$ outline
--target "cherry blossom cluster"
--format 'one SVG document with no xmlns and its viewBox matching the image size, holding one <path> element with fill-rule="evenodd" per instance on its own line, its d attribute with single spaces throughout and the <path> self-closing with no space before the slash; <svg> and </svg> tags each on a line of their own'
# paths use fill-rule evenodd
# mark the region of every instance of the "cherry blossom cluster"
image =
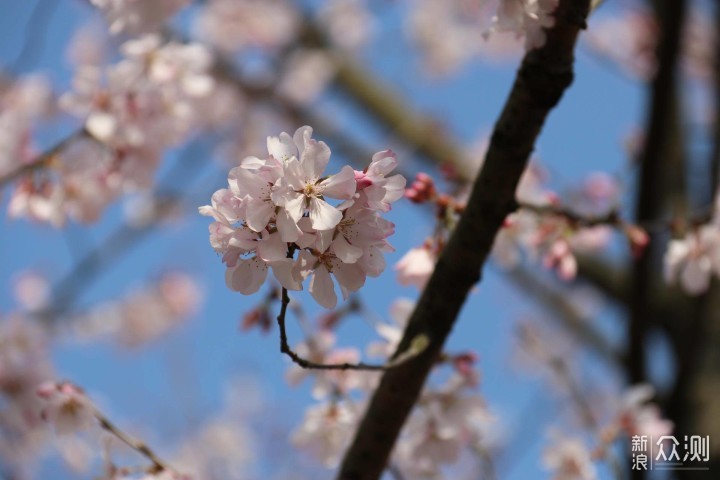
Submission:
<svg viewBox="0 0 720 480">
<path fill-rule="evenodd" d="M 585 480 L 597 480 L 597 472 L 591 452 L 582 439 L 575 436 L 570 437 L 554 430 L 550 436 L 552 440 L 543 453 L 542 461 L 545 468 L 553 472 L 553 479 L 558 480 L 564 479 Z"/>
<path fill-rule="evenodd" d="M 237 105 L 237 101 L 211 77 L 212 56 L 202 45 L 165 42 L 159 35 L 148 35 L 125 42 L 120 48 L 124 58 L 117 63 L 106 68 L 96 65 L 79 65 L 73 83 L 73 90 L 60 97 L 60 107 L 83 121 L 83 128 L 49 159 L 48 167 L 37 175 L 24 177 L 14 192 L 9 205 L 10 216 L 27 217 L 61 226 L 68 217 L 78 221 L 95 222 L 108 204 L 122 194 L 151 186 L 164 149 L 181 144 L 194 132 L 215 125 L 230 114 L 226 108 L 215 108 L 220 105 Z"/>
<path fill-rule="evenodd" d="M 139 478 L 136 473 L 143 472 L 142 480 L 192 480 L 190 476 L 184 475 L 167 466 L 159 460 L 148 446 L 136 440 L 120 430 L 96 408 L 84 391 L 79 387 L 69 382 L 48 381 L 38 386 L 36 392 L 42 403 L 41 418 L 53 427 L 57 435 L 66 436 L 73 435 L 96 428 L 100 428 L 110 435 L 106 447 L 105 460 L 106 466 L 104 475 L 98 478 L 105 480 L 130 480 Z M 129 468 L 116 466 L 109 457 L 109 441 L 121 442 L 148 458 L 152 463 L 151 467 Z M 86 456 L 93 456 L 88 452 L 82 452 Z"/>
<path fill-rule="evenodd" d="M 634 5 L 616 11 L 612 14 L 600 16 L 588 31 L 587 42 L 596 53 L 614 62 L 627 75 L 644 80 L 650 79 L 657 69 L 655 55 L 660 30 L 653 11 Z M 683 31 L 683 38 L 681 44 L 681 52 L 682 64 L 686 72 L 696 79 L 707 80 L 712 77 L 713 53 L 712 49 L 717 33 L 712 24 L 712 20 L 697 9 L 693 9 L 688 16 Z"/>
<path fill-rule="evenodd" d="M 503 58 L 520 52 L 522 47 L 517 40 L 524 37 L 526 50 L 532 50 L 543 46 L 545 42 L 545 29 L 554 26 L 553 13 L 557 6 L 557 0 L 499 0 L 494 14 L 491 5 L 485 0 L 453 0 L 442 2 L 437 2 L 430 0 L 415 0 L 408 16 L 408 31 L 413 41 L 419 48 L 430 71 L 439 74 L 450 73 L 476 57 Z"/>
<path fill-rule="evenodd" d="M 3 433 L 0 437 L 0 459 L 7 469 L 21 475 L 31 469 L 27 459 L 32 459 L 44 449 L 48 438 L 40 417 L 42 405 L 35 392 L 38 385 L 54 377 L 54 370 L 50 356 L 49 338 L 44 330 L 20 313 L 0 316 L 0 421 L 3 426 Z"/>
<path fill-rule="evenodd" d="M 199 38 L 208 44 L 225 52 L 232 52 L 251 47 L 261 47 L 267 49 L 272 49 L 284 46 L 294 39 L 300 27 L 300 13 L 292 3 L 286 0 L 208 0 L 196 16 L 194 28 Z"/>
<path fill-rule="evenodd" d="M 613 445 L 619 441 L 628 441 L 633 435 L 648 435 L 656 438 L 671 434 L 674 427 L 673 423 L 663 417 L 658 406 L 653 403 L 654 389 L 648 384 L 635 385 L 620 394 L 589 391 L 580 378 L 576 363 L 567 359 L 577 357 L 573 343 L 564 338 L 560 331 L 543 328 L 538 324 L 522 323 L 518 330 L 524 365 L 533 370 L 551 374 L 552 383 L 561 394 L 568 399 L 573 415 L 568 419 L 575 428 L 579 418 L 585 432 L 565 432 L 566 429 L 554 428 L 550 431 L 550 442 L 543 455 L 544 467 L 553 471 L 556 478 L 597 479 L 596 461 L 603 460 L 613 462 Z"/>
<path fill-rule="evenodd" d="M 397 164 L 395 154 L 389 150 L 376 153 L 364 171 L 355 171 L 349 166 L 344 166 L 338 174 L 324 175 L 331 153 L 326 143 L 312 139 L 312 129 L 306 126 L 298 129 L 292 137 L 284 132 L 278 137 L 269 137 L 267 143 L 269 155 L 264 158 L 248 157 L 229 172 L 229 188 L 216 191 L 212 198 L 212 205 L 199 208 L 201 213 L 213 217 L 215 221 L 210 225 L 210 242 L 226 264 L 226 283 L 230 289 L 247 295 L 257 292 L 266 279 L 270 269 L 283 287 L 289 290 L 301 290 L 303 282 L 309 278 L 309 291 L 317 302 L 327 308 L 333 308 L 338 302 L 332 277 L 337 281 L 344 299 L 363 286 L 367 276 L 376 277 L 386 268 L 383 253 L 393 250 L 386 238 L 394 232 L 394 225 L 381 216 L 404 192 L 405 180 L 401 175 L 389 175 Z M 329 199 L 341 201 L 336 205 L 330 204 Z"/>
<path fill-rule="evenodd" d="M 155 0 L 150 2 L 141 0 L 89 0 L 92 4 L 102 11 L 109 25 L 110 32 L 114 34 L 122 33 L 137 34 L 157 31 L 162 24 L 190 2 L 190 0 Z"/>
<path fill-rule="evenodd" d="M 191 276 L 178 270 L 165 273 L 156 281 L 120 299 L 95 307 L 84 313 L 72 317 L 68 321 L 73 338 L 83 341 L 109 336 L 117 340 L 123 346 L 136 347 L 156 340 L 180 325 L 197 310 L 201 299 L 200 289 Z"/>
<path fill-rule="evenodd" d="M 57 434 L 64 435 L 88 429 L 96 424 L 95 409 L 83 390 L 68 382 L 47 382 L 40 385 L 37 389 L 37 395 L 45 401 L 40 417 L 54 427 Z"/>
<path fill-rule="evenodd" d="M 53 111 L 53 98 L 51 86 L 47 79 L 39 75 L 31 75 L 11 80 L 0 78 L 0 177 L 20 166 L 31 161 L 37 153 L 32 141 L 33 131 L 38 122 L 48 117 Z"/>
<path fill-rule="evenodd" d="M 691 295 L 699 295 L 707 291 L 713 276 L 720 277 L 720 224 L 716 218 L 712 222 L 692 229 L 682 238 L 676 238 L 669 241 L 664 258 L 664 273 L 665 281 L 671 285 L 679 284 L 684 291 Z"/>
<path fill-rule="evenodd" d="M 577 273 L 576 252 L 596 252 L 609 244 L 612 238 L 613 228 L 619 229 L 627 238 L 634 253 L 645 247 L 649 241 L 645 231 L 633 225 L 622 222 L 615 214 L 619 200 L 620 189 L 615 180 L 608 175 L 597 173 L 589 176 L 579 189 L 568 193 L 568 202 L 572 204 L 572 210 L 565 209 L 557 194 L 543 186 L 543 176 L 539 166 L 532 164 L 522 178 L 517 191 L 520 208 L 508 216 L 496 238 L 493 249 L 493 257 L 500 266 L 510 269 L 519 265 L 525 257 L 532 261 L 541 263 L 545 268 L 555 271 L 564 280 L 573 280 Z M 433 237 L 427 238 L 422 246 L 411 249 L 394 265 L 399 283 L 403 285 L 413 285 L 422 289 L 427 281 L 455 223 L 464 209 L 468 191 L 461 191 L 453 197 L 438 192 L 433 179 L 425 173 L 419 173 L 404 195 L 414 203 L 434 203 L 437 208 L 436 220 L 438 226 Z"/>
<path fill-rule="evenodd" d="M 581 435 L 568 435 L 556 429 L 550 432 L 550 443 L 546 448 L 543 455 L 543 465 L 554 473 L 554 478 L 568 478 L 590 480 L 598 478 L 595 462 L 603 459 L 613 463 L 611 448 L 612 444 L 622 437 L 626 442 L 635 435 L 646 435 L 656 439 L 673 432 L 673 423 L 661 417 L 658 406 L 648 402 L 655 395 L 650 385 L 642 384 L 630 388 L 619 398 L 611 421 L 594 434 L 596 445 L 590 448 Z"/>
<path fill-rule="evenodd" d="M 448 365 L 453 369 L 445 381 L 438 386 L 427 386 L 402 433 L 390 463 L 407 478 L 438 478 L 443 467 L 457 462 L 462 452 L 486 444 L 485 431 L 494 421 L 482 397 L 477 392 L 478 374 L 473 353 L 465 353 L 457 355 L 447 355 L 439 365 Z M 293 365 L 287 373 L 290 384 L 296 384 L 307 378 L 314 378 L 313 396 L 318 402 L 308 408 L 303 422 L 291 436 L 292 443 L 316 457 L 326 468 L 335 468 L 352 438 L 368 396 L 375 388 L 379 379 L 377 372 L 350 370 L 309 370 Z M 356 348 L 335 348 L 335 336 L 332 331 L 321 328 L 296 348 L 298 352 L 318 363 L 328 364 L 359 361 L 362 353 Z M 414 305 L 410 300 L 400 299 L 391 306 L 392 323 L 378 322 L 375 327 L 382 340 L 371 342 L 367 348 L 368 355 L 388 358 L 396 349 Z"/>
<path fill-rule="evenodd" d="M 46 381 L 34 386 L 34 413 L 25 419 L 34 419 L 35 437 L 51 427 L 55 434 L 54 443 L 59 449 L 68 465 L 79 474 L 86 476 L 99 458 L 98 433 L 102 431 L 104 471 L 92 477 L 102 480 L 196 480 L 220 476 L 224 478 L 239 478 L 247 476 L 250 466 L 255 459 L 253 432 L 245 426 L 247 419 L 260 405 L 251 399 L 253 394 L 251 386 L 246 380 L 235 379 L 226 390 L 224 405 L 215 416 L 198 426 L 197 431 L 177 444 L 171 462 L 165 463 L 146 445 L 121 430 L 94 405 L 84 390 L 76 385 L 65 381 Z M 152 462 L 150 466 L 143 465 L 121 466 L 115 464 L 112 456 L 127 457 L 128 447 Z M 14 460 L 12 456 L 3 459 Z"/>
</svg>

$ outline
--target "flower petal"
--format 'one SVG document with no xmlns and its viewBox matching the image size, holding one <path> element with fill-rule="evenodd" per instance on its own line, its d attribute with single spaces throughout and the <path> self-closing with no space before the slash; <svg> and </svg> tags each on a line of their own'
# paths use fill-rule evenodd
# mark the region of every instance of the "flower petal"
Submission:
<svg viewBox="0 0 720 480">
<path fill-rule="evenodd" d="M 309 213 L 313 228 L 317 230 L 329 230 L 335 228 L 342 218 L 342 213 L 323 200 L 314 197 L 310 199 Z"/>
<path fill-rule="evenodd" d="M 263 238 L 257 245 L 257 254 L 263 261 L 270 262 L 281 261 L 287 258 L 288 247 L 286 242 L 283 242 L 279 233 L 268 234 L 264 231 Z"/>
<path fill-rule="evenodd" d="M 347 264 L 356 263 L 363 254 L 363 250 L 356 246 L 351 245 L 344 236 L 345 235 L 339 234 L 330 246 L 331 252 L 335 254 L 338 259 Z"/>
<path fill-rule="evenodd" d="M 256 232 L 260 232 L 266 227 L 274 212 L 275 205 L 267 201 L 264 201 L 253 199 L 246 205 L 246 216 L 245 220 L 249 228 Z"/>
<path fill-rule="evenodd" d="M 282 241 L 288 243 L 297 241 L 302 233 L 295 220 L 290 215 L 285 208 L 281 208 L 276 215 L 276 224 L 281 237 Z"/>
<path fill-rule="evenodd" d="M 274 276 L 282 286 L 289 290 L 297 291 L 302 290 L 302 281 L 303 279 L 299 271 L 299 269 L 295 268 L 295 262 L 291 259 L 284 259 L 284 260 L 273 262 L 270 264 Z"/>
<path fill-rule="evenodd" d="M 354 292 L 360 289 L 365 284 L 366 276 L 364 271 L 356 264 L 350 264 L 341 263 L 334 265 L 333 270 L 334 275 L 343 290 L 348 290 Z M 347 292 L 344 291 L 344 298 L 347 299 Z"/>
<path fill-rule="evenodd" d="M 267 276 L 267 265 L 256 257 L 240 261 L 237 266 L 226 270 L 226 284 L 232 290 L 248 295 L 256 293 L 264 282 Z"/>
<path fill-rule="evenodd" d="M 334 289 L 334 285 L 329 272 L 324 265 L 320 265 L 317 269 L 315 269 L 309 285 L 309 290 L 314 299 L 322 306 L 329 309 L 334 308 L 337 304 L 337 296 Z"/>
<path fill-rule="evenodd" d="M 331 198 L 342 199 L 350 199 L 354 195 L 356 188 L 356 184 L 354 170 L 349 166 L 345 166 L 338 174 L 331 176 L 320 183 L 319 188 L 323 195 Z"/>
<path fill-rule="evenodd" d="M 286 162 L 292 157 L 297 155 L 297 150 L 291 137 L 287 133 L 282 132 L 279 137 L 267 137 L 267 146 L 269 154 L 279 161 Z"/>
</svg>

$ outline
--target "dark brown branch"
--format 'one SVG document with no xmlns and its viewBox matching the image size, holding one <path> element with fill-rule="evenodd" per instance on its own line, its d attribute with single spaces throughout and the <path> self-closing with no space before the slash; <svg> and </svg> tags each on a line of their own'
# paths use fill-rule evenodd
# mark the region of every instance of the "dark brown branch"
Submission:
<svg viewBox="0 0 720 480">
<path fill-rule="evenodd" d="M 718 185 L 720 181 L 720 36 L 716 32 L 714 50 L 715 52 L 713 69 L 714 91 L 714 116 L 711 128 L 712 147 L 710 161 L 710 173 L 711 189 L 709 201 L 713 203 L 718 193 Z M 716 2 L 716 19 L 720 19 L 720 2 Z"/>
<path fill-rule="evenodd" d="M 451 165 L 459 181 L 466 182 L 472 181 L 473 170 L 471 162 L 463 162 L 465 155 L 454 140 L 437 127 L 437 123 L 413 112 L 412 108 L 403 102 L 398 95 L 381 84 L 347 56 L 336 52 L 333 56 L 335 66 L 338 70 L 335 80 L 336 85 L 353 99 L 359 107 L 392 130 L 401 140 L 414 148 L 424 158 L 437 165 Z M 590 271 L 586 271 L 583 262 L 578 263 L 578 276 L 589 281 L 616 301 L 629 296 L 628 290 L 620 291 L 620 287 L 612 282 L 615 277 L 624 273 L 612 268 L 607 264 L 595 264 Z M 312 45 L 318 45 L 326 49 L 331 48 L 320 30 L 308 24 L 305 29 L 304 41 Z M 290 110 L 297 111 L 297 107 L 289 106 Z"/>
<path fill-rule="evenodd" d="M 556 26 L 547 32 L 547 42 L 543 47 L 526 54 L 504 109 L 496 125 L 482 170 L 474 184 L 467 207 L 441 256 L 411 318 L 397 352 L 404 352 L 418 335 L 425 335 L 430 340 L 427 348 L 416 357 L 386 372 L 375 392 L 350 448 L 346 454 L 337 477 L 343 480 L 368 480 L 380 478 L 402 427 L 417 400 L 423 385 L 453 326 L 470 289 L 480 280 L 480 272 L 489 254 L 495 237 L 507 215 L 516 209 L 515 192 L 548 113 L 554 108 L 573 79 L 573 52 L 579 30 L 584 27 L 590 1 L 561 0 L 556 13 Z"/>
<path fill-rule="evenodd" d="M 300 356 L 290 348 L 288 341 L 285 322 L 287 310 L 290 300 L 287 289 L 283 287 L 281 294 L 281 309 L 277 318 L 280 334 L 280 351 L 292 359 L 292 361 L 301 367 L 306 369 L 323 370 L 351 370 L 380 371 L 385 370 L 394 366 L 393 364 L 381 365 L 366 364 L 361 362 L 354 364 L 350 363 L 324 364 L 311 361 Z"/>
<path fill-rule="evenodd" d="M 669 0 L 661 2 L 661 30 L 658 48 L 658 70 L 652 82 L 650 106 L 648 110 L 647 128 L 644 144 L 639 161 L 640 167 L 636 221 L 640 223 L 656 221 L 660 218 L 666 205 L 665 196 L 662 190 L 663 174 L 666 167 L 666 151 L 669 146 L 669 133 L 677 83 L 677 67 L 682 26 L 685 14 L 685 0 Z M 627 355 L 629 379 L 632 384 L 644 381 L 646 373 L 644 344 L 646 332 L 652 321 L 649 305 L 652 294 L 653 280 L 657 273 L 653 266 L 660 250 L 659 241 L 661 237 L 651 232 L 649 245 L 634 262 L 630 322 L 628 332 L 629 338 Z"/>
</svg>

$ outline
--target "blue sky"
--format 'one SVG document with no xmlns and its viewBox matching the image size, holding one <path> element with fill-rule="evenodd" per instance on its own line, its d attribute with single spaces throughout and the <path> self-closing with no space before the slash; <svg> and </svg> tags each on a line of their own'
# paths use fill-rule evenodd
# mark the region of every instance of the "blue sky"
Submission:
<svg viewBox="0 0 720 480">
<path fill-rule="evenodd" d="M 62 343 L 53 354 L 60 375 L 84 386 L 118 423 L 150 432 L 148 440 L 161 443 L 181 424 L 208 417 L 220 406 L 224 383 L 236 376 L 252 376 L 261 386 L 273 419 L 283 428 L 299 422 L 303 408 L 311 402 L 308 386 L 292 389 L 283 380 L 288 361 L 279 354 L 276 336 L 239 332 L 238 322 L 243 313 L 257 303 L 261 294 L 248 298 L 229 291 L 224 285 L 223 266 L 207 242 L 208 219 L 193 213 L 195 207 L 209 202 L 211 192 L 224 186 L 221 169 L 212 160 L 211 148 L 200 148 L 199 156 L 206 156 L 207 164 L 190 200 L 190 215 L 177 225 L 157 232 L 105 271 L 79 298 L 79 305 L 92 305 L 143 284 L 147 278 L 173 266 L 188 270 L 202 283 L 205 296 L 203 308 L 195 318 L 163 340 L 129 352 L 106 343 L 90 344 Z M 543 412 L 529 425 L 522 452 L 512 452 L 518 461 L 503 479 L 545 478 L 538 465 L 545 425 L 562 413 L 546 394 L 542 380 L 519 371 L 511 360 L 514 322 L 520 316 L 537 314 L 538 308 L 489 267 L 483 282 L 470 297 L 447 347 L 451 352 L 471 349 L 480 353 L 481 389 L 493 411 L 511 427 L 529 407 Z M 578 55 L 576 81 L 559 106 L 551 115 L 536 150 L 553 176 L 553 185 L 562 190 L 596 169 L 630 174 L 622 144 L 628 129 L 640 122 L 643 103 L 641 87 L 607 68 L 581 49 Z M 489 132 L 510 88 L 516 63 L 512 60 L 503 65 L 474 63 L 449 80 L 437 80 L 420 76 L 417 59 L 394 22 L 399 6 L 386 7 L 374 42 L 361 56 L 384 81 L 400 92 L 413 108 L 441 120 L 462 143 L 471 143 L 481 132 Z M 97 226 L 71 225 L 64 231 L 2 217 L 0 229 L 0 313 L 12 309 L 11 279 L 21 269 L 34 268 L 56 280 L 71 267 L 76 252 L 99 247 L 121 218 L 121 207 L 115 204 Z M 60 92 L 68 86 L 70 71 L 62 50 L 70 34 L 92 17 L 81 2 L 62 2 L 43 31 L 32 34 L 46 44 L 36 62 L 20 66 L 16 73 L 41 72 L 48 75 Z M 398 226 L 391 241 L 398 251 L 387 257 L 390 266 L 432 230 L 423 209 L 401 200 L 388 216 Z M 0 61 L 5 66 L 18 54 L 33 1 L 0 3 Z M 379 279 L 369 279 L 360 296 L 382 316 L 397 296 L 418 297 L 415 289 L 398 287 L 390 268 Z M 340 332 L 341 344 L 363 347 L 373 332 L 357 318 L 344 323 Z M 383 141 L 366 119 L 348 116 L 361 136 Z M 69 128 L 61 123 L 45 132 L 38 143 L 46 145 Z M 605 307 L 598 319 L 614 332 L 613 312 Z M 318 311 L 307 293 L 300 294 L 304 304 L 311 311 Z M 372 150 L 403 146 L 369 143 Z M 334 157 L 333 171 L 340 168 L 342 159 Z M 323 103 L 332 105 L 339 100 L 329 96 Z M 299 341 L 299 330 L 292 328 L 291 336 Z M 75 478 L 64 474 L 53 478 Z M 598 372 L 590 361 L 589 370 Z"/>
</svg>

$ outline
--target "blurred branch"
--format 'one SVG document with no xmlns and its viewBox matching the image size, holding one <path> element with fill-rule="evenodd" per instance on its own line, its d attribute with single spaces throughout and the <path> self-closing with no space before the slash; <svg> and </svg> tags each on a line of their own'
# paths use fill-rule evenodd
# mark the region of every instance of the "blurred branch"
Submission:
<svg viewBox="0 0 720 480">
<path fill-rule="evenodd" d="M 710 201 L 714 203 L 718 192 L 718 185 L 720 181 L 720 37 L 716 30 L 714 50 L 715 54 L 713 60 L 714 64 L 712 69 L 714 84 L 713 83 L 714 109 L 714 115 L 710 135 L 713 140 L 710 161 L 710 174 L 711 190 Z M 720 19 L 720 1 L 716 3 L 716 19 Z"/>
<path fill-rule="evenodd" d="M 529 271 L 519 268 L 505 272 L 505 276 L 511 280 L 513 284 L 518 286 L 528 293 L 554 314 L 550 317 L 560 324 L 585 345 L 596 352 L 602 359 L 610 361 L 614 365 L 622 364 L 622 354 L 598 331 L 589 323 L 589 319 L 584 317 L 577 307 L 569 300 L 567 292 L 556 289 Z"/>
<path fill-rule="evenodd" d="M 720 343 L 720 280 L 713 278 L 707 291 L 701 296 L 693 301 L 685 316 L 677 316 L 680 333 L 673 337 L 676 353 L 676 368 L 675 383 L 666 404 L 667 414 L 675 422 L 677 435 L 708 435 L 715 438 L 720 430 L 720 405 L 717 400 L 720 389 L 720 377 L 717 366 L 720 362 L 720 352 L 717 347 Z M 709 197 L 706 201 L 712 205 L 711 209 L 714 214 L 720 171 L 720 38 L 716 33 L 715 38 L 713 63 L 714 115 L 709 130 L 712 145 L 707 165 L 709 176 Z M 710 451 L 710 455 L 713 460 L 708 465 L 711 472 L 720 466 L 719 450 L 716 444 Z M 720 21 L 720 1 L 715 1 L 715 19 Z M 691 478 L 691 476 L 680 474 L 678 478 Z"/>
<path fill-rule="evenodd" d="M 54 161 L 55 157 L 76 140 L 85 137 L 92 138 L 85 129 L 81 129 L 72 133 L 38 156 L 35 159 L 0 177 L 0 190 L 4 187 L 22 176 L 43 168 L 47 167 Z"/>
<path fill-rule="evenodd" d="M 325 49 L 332 59 L 336 70 L 335 83 L 352 98 L 359 107 L 388 126 L 404 142 L 416 148 L 421 155 L 439 165 L 446 164 L 454 166 L 464 181 L 471 181 L 474 172 L 470 163 L 461 161 L 466 154 L 449 138 L 442 131 L 435 122 L 419 115 L 413 114 L 413 109 L 402 101 L 401 96 L 381 83 L 364 68 L 357 64 L 345 53 L 332 48 L 322 32 L 309 21 L 305 25 L 302 37 L 305 43 L 311 46 L 319 46 Z"/>
<path fill-rule="evenodd" d="M 114 262 L 118 262 L 136 246 L 151 233 L 155 231 L 161 219 L 174 210 L 188 192 L 192 183 L 200 178 L 194 168 L 189 168 L 187 160 L 191 155 L 197 155 L 198 143 L 191 143 L 182 153 L 175 164 L 166 175 L 155 193 L 154 216 L 153 220 L 142 226 L 134 226 L 126 223 L 119 226 L 97 246 L 86 253 L 72 267 L 54 286 L 52 303 L 48 308 L 38 313 L 39 317 L 48 321 L 59 315 L 66 313 L 82 290 L 102 272 L 101 267 L 107 268 Z M 183 192 L 179 194 L 163 192 L 165 184 L 174 185 L 178 183 L 175 178 L 179 173 L 188 174 L 188 180 L 183 183 Z M 197 166 L 205 166 L 208 162 L 191 162 Z"/>
<path fill-rule="evenodd" d="M 305 42 L 323 47 L 330 53 L 337 71 L 335 79 L 336 85 L 352 97 L 359 107 L 376 119 L 393 129 L 402 141 L 416 148 L 419 153 L 436 165 L 451 165 L 462 181 L 470 182 L 474 173 L 473 161 L 464 161 L 466 154 L 458 147 L 456 142 L 442 131 L 434 121 L 425 118 L 403 102 L 400 95 L 379 82 L 346 54 L 333 49 L 321 31 L 308 22 L 305 27 L 304 36 Z M 584 262 L 578 261 L 578 275 L 594 284 L 615 301 L 628 296 L 628 291 L 621 292 L 622 287 L 629 283 L 618 284 L 613 281 L 623 273 L 606 263 L 595 263 L 586 270 Z"/>
<path fill-rule="evenodd" d="M 431 344 L 415 358 L 386 372 L 374 394 L 350 448 L 346 454 L 336 478 L 344 480 L 365 480 L 380 478 L 398 435 L 417 399 L 424 383 L 454 324 L 470 290 L 480 279 L 480 271 L 488 256 L 495 237 L 507 215 L 516 209 L 515 191 L 527 164 L 536 139 L 549 112 L 557 104 L 573 78 L 573 51 L 580 28 L 584 28 L 590 1 L 561 0 L 555 14 L 556 26 L 546 32 L 547 40 L 543 47 L 526 54 L 504 109 L 496 125 L 482 170 L 474 184 L 468 205 L 449 241 L 439 258 L 434 271 L 412 315 L 396 353 L 405 351 L 416 337 L 426 335 Z"/>
<path fill-rule="evenodd" d="M 591 227 L 603 225 L 622 227 L 625 226 L 625 222 L 621 219 L 619 212 L 615 210 L 609 211 L 607 214 L 598 216 L 584 216 L 575 212 L 571 209 L 563 206 L 542 204 L 543 205 L 519 202 L 518 207 L 532 212 L 538 215 L 547 215 L 560 217 L 564 218 L 567 222 L 576 227 Z"/>
<path fill-rule="evenodd" d="M 682 27 L 685 14 L 685 0 L 667 0 L 660 3 L 660 36 L 657 53 L 658 61 L 658 69 L 651 85 L 651 98 L 648 110 L 647 127 L 643 147 L 639 158 L 640 170 L 636 210 L 635 214 L 637 223 L 657 221 L 662 214 L 664 205 L 662 188 L 664 171 L 668 166 L 666 151 L 670 146 L 670 136 L 675 99 L 677 67 Z M 650 232 L 650 245 L 640 253 L 633 266 L 633 279 L 630 315 L 628 350 L 627 356 L 629 379 L 631 383 L 638 383 L 645 380 L 645 352 L 644 345 L 646 332 L 653 320 L 650 307 L 653 280 L 656 275 L 654 260 L 658 257 L 660 237 L 657 233 Z"/>
<path fill-rule="evenodd" d="M 134 438 L 120 429 L 106 417 L 99 410 L 95 409 L 94 414 L 98 421 L 101 428 L 105 430 L 117 438 L 128 446 L 142 455 L 152 462 L 153 466 L 149 473 L 159 473 L 166 470 L 171 471 L 175 471 L 159 458 L 149 446 L 143 442 Z"/>
<path fill-rule="evenodd" d="M 575 254 L 578 264 L 578 276 L 582 279 L 587 280 L 594 286 L 614 301 L 625 305 L 629 300 L 630 275 L 627 269 L 620 265 L 613 265 L 611 260 L 595 255 L 589 255 L 576 252 Z"/>
</svg>

